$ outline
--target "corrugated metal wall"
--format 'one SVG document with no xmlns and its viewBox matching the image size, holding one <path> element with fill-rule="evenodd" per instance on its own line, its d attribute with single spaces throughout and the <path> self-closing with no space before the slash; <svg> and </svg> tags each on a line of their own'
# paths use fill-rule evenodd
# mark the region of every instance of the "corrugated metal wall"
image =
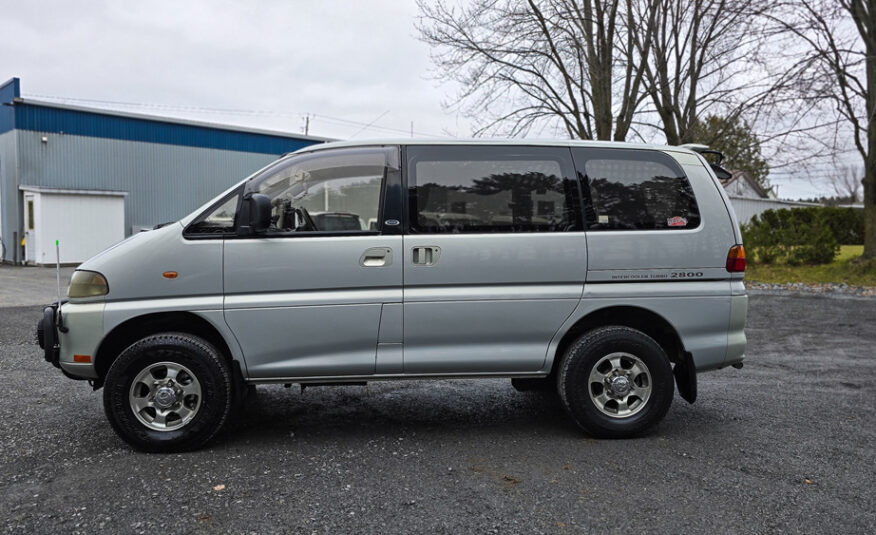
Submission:
<svg viewBox="0 0 876 535">
<path fill-rule="evenodd" d="M 19 199 L 17 191 L 17 156 L 16 143 L 17 131 L 13 130 L 0 134 L 0 239 L 2 243 L 0 250 L 4 251 L 3 259 L 13 261 L 15 251 L 14 234 L 18 229 L 19 224 L 16 218 L 18 213 Z"/>
<path fill-rule="evenodd" d="M 16 98 L 20 96 L 20 82 L 17 78 L 13 78 L 1 84 L 0 85 L 0 104 L 6 104 L 10 103 Z M 14 128 L 14 108 L 7 105 L 0 105 L 0 133 L 4 133 Z"/>
<path fill-rule="evenodd" d="M 811 206 L 819 206 L 818 204 L 779 200 L 775 199 L 758 199 L 738 197 L 730 195 L 730 199 L 740 225 L 747 223 L 753 217 L 760 214 L 769 209 L 787 209 Z"/>
<path fill-rule="evenodd" d="M 315 138 L 306 138 L 289 134 L 273 134 L 249 131 L 218 125 L 206 126 L 169 119 L 137 117 L 98 110 L 79 110 L 64 106 L 55 106 L 44 103 L 34 105 L 26 99 L 14 107 L 16 129 L 39 132 L 107 138 L 150 143 L 159 143 L 244 152 L 255 152 L 267 154 L 279 154 L 294 151 L 319 141 Z"/>
<path fill-rule="evenodd" d="M 133 228 L 153 225 L 181 218 L 231 185 L 276 159 L 274 155 L 138 142 L 60 134 L 47 134 L 19 130 L 19 185 L 55 188 L 127 191 L 125 231 L 130 234 Z M 41 141 L 43 134 L 48 138 L 46 144 Z"/>
</svg>

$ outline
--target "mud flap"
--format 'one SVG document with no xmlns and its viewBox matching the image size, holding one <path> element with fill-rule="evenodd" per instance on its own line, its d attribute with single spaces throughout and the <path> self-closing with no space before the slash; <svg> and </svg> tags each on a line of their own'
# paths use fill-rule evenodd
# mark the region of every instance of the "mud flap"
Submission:
<svg viewBox="0 0 876 535">
<path fill-rule="evenodd" d="M 676 380 L 677 389 L 682 398 L 691 404 L 695 403 L 697 396 L 697 383 L 696 372 L 691 353 L 682 352 L 681 357 L 681 361 L 675 365 L 673 372 Z"/>
<path fill-rule="evenodd" d="M 236 408 L 241 408 L 252 393 L 254 387 L 247 384 L 244 378 L 240 364 L 237 360 L 232 360 L 231 366 L 232 376 L 232 395 L 233 403 Z"/>
</svg>

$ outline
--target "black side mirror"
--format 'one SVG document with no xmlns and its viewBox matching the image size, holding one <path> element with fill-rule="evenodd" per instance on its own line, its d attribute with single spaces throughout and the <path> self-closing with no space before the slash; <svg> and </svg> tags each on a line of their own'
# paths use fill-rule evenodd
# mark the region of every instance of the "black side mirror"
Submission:
<svg viewBox="0 0 876 535">
<path fill-rule="evenodd" d="M 248 193 L 244 195 L 240 216 L 240 224 L 238 228 L 238 235 L 246 236 L 256 234 L 262 234 L 268 229 L 271 223 L 271 201 L 269 197 L 263 194 L 255 193 Z"/>
</svg>

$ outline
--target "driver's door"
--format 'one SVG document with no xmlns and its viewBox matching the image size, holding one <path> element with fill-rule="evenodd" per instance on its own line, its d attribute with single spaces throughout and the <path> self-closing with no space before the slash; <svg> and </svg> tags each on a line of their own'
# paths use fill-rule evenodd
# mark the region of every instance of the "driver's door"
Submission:
<svg viewBox="0 0 876 535">
<path fill-rule="evenodd" d="M 383 197 L 387 187 L 399 187 L 398 147 L 326 150 L 295 157 L 253 179 L 245 190 L 271 197 L 273 222 L 266 234 L 256 237 L 226 239 L 224 249 L 224 310 L 226 321 L 241 344 L 250 378 L 284 378 L 374 374 L 376 367 L 378 335 L 383 307 L 402 302 L 401 230 L 381 223 L 387 219 L 400 219 L 388 213 Z"/>
</svg>

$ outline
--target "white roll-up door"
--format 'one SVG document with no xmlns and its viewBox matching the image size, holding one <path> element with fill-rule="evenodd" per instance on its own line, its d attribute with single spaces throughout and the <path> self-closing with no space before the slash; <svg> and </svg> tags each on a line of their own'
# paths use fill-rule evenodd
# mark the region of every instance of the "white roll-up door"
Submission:
<svg viewBox="0 0 876 535">
<path fill-rule="evenodd" d="M 35 209 L 33 214 L 26 214 L 29 220 L 32 216 L 33 228 L 28 237 L 34 241 L 26 246 L 28 263 L 45 265 L 54 264 L 56 260 L 55 243 L 57 239 L 60 246 L 60 260 L 62 264 L 73 264 L 82 262 L 123 239 L 125 235 L 125 192 L 100 192 L 85 190 L 51 190 L 22 187 L 28 197 L 33 195 Z"/>
</svg>

